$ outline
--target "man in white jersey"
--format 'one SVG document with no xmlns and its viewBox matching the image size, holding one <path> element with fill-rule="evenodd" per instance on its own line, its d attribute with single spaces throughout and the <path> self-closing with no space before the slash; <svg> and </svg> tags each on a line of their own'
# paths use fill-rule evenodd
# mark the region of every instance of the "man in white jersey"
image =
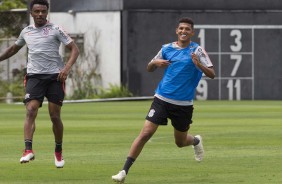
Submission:
<svg viewBox="0 0 282 184">
<path fill-rule="evenodd" d="M 143 128 L 138 136 L 132 144 L 126 161 L 121 171 L 117 174 L 112 176 L 112 179 L 117 182 L 123 183 L 130 168 L 141 152 L 145 144 L 153 135 L 156 131 L 159 125 L 167 125 L 168 118 L 170 119 L 174 130 L 175 143 L 179 148 L 192 145 L 194 149 L 195 160 L 199 161 L 203 160 L 204 152 L 201 135 L 193 136 L 187 133 L 192 122 L 193 106 L 193 99 L 195 94 L 195 90 L 201 78 L 203 73 L 208 77 L 213 79 L 215 75 L 212 63 L 204 49 L 196 43 L 191 41 L 191 39 L 194 34 L 194 24 L 192 19 L 188 18 L 181 18 L 178 23 L 176 30 L 176 34 L 178 37 L 178 41 L 164 45 L 158 53 L 148 64 L 147 71 L 152 72 L 158 68 L 165 68 L 164 75 L 155 92 L 155 96 L 149 111 Z"/>
<path fill-rule="evenodd" d="M 26 116 L 24 124 L 24 133 L 25 149 L 19 163 L 26 163 L 35 158 L 32 146 L 33 135 L 35 131 L 35 121 L 39 107 L 41 107 L 45 96 L 48 100 L 48 106 L 50 118 L 52 122 L 55 141 L 55 151 L 54 155 L 55 159 L 55 164 L 57 168 L 62 168 L 65 162 L 64 162 L 62 154 L 63 130 L 63 124 L 61 118 L 61 107 L 63 102 L 65 81 L 69 73 L 79 54 L 78 48 L 74 42 L 70 37 L 62 28 L 47 21 L 47 19 L 49 4 L 46 0 L 32 0 L 30 4 L 30 13 L 34 20 L 34 25 L 30 25 L 23 29 L 15 44 L 9 47 L 4 53 L 0 55 L 0 62 L 14 55 L 26 44 L 28 48 L 27 74 L 25 78 L 25 83 L 26 93 L 24 101 L 26 108 Z M 59 52 L 59 47 L 62 42 L 71 52 L 67 62 L 64 64 Z"/>
</svg>

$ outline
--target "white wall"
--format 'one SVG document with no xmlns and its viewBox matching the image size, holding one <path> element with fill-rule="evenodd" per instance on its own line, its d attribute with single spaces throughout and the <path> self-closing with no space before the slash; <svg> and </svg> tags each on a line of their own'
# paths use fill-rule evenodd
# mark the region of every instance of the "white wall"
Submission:
<svg viewBox="0 0 282 184">
<path fill-rule="evenodd" d="M 84 34 L 84 38 L 85 42 L 84 45 L 85 51 L 89 50 L 98 54 L 100 59 L 100 64 L 98 70 L 102 77 L 102 81 L 101 85 L 105 89 L 109 87 L 109 84 L 120 85 L 121 83 L 121 69 L 120 65 L 121 41 L 120 34 L 121 36 L 121 19 L 120 12 L 82 12 L 73 14 L 67 13 L 50 13 L 50 22 L 60 25 L 70 34 Z M 67 91 L 72 89 L 72 86 L 68 85 L 69 84 L 67 81 Z M 89 66 L 84 66 L 85 70 Z M 83 68 L 83 61 L 77 61 L 82 63 Z M 97 42 L 95 47 L 95 41 Z"/>
<path fill-rule="evenodd" d="M 116 11 L 117 12 L 84 12 L 72 14 L 70 13 L 50 13 L 49 16 L 50 22 L 57 24 L 63 27 L 68 33 L 75 34 L 84 34 L 85 41 L 84 45 L 85 49 L 84 50 L 91 53 L 95 53 L 99 55 L 100 64 L 97 70 L 101 75 L 102 80 L 99 84 L 102 88 L 107 89 L 109 86 L 109 84 L 117 85 L 121 85 L 121 63 L 120 59 L 121 47 L 120 49 L 121 43 L 121 17 L 120 12 Z M 7 73 L 12 78 L 11 70 L 16 68 L 20 70 L 26 66 L 27 54 L 27 50 L 25 45 L 15 56 L 9 58 L 9 67 L 7 67 L 7 61 L 0 62 L 0 66 L 5 70 L 1 74 L 1 79 L 8 79 Z M 66 85 L 67 95 L 71 95 L 73 91 L 74 87 L 70 81 L 71 80 L 67 80 Z M 0 47 L 3 51 L 9 46 L 15 42 L 16 38 L 8 42 L 4 41 L 0 44 Z M 82 70 L 87 70 L 90 65 L 85 65 L 86 63 L 80 56 L 77 62 L 78 62 Z M 31 24 L 33 24 L 33 18 L 30 19 Z M 95 40 L 97 41 L 96 46 L 94 45 Z M 6 70 L 9 68 L 9 71 Z"/>
</svg>

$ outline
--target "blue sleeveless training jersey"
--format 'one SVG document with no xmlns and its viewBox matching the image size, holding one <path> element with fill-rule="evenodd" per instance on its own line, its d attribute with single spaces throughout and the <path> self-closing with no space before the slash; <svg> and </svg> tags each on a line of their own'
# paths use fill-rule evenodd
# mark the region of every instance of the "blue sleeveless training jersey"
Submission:
<svg viewBox="0 0 282 184">
<path fill-rule="evenodd" d="M 204 50 L 195 42 L 191 42 L 189 46 L 185 48 L 179 48 L 175 42 L 169 44 L 163 45 L 161 50 L 159 53 L 159 58 L 167 60 L 171 63 L 164 71 L 164 75 L 158 86 L 156 90 L 156 96 L 158 97 L 160 96 L 166 99 L 174 101 L 193 101 L 195 90 L 201 78 L 203 73 L 200 69 L 196 67 L 192 60 L 191 54 L 194 52 L 199 58 L 200 62 L 205 66 L 209 67 L 213 66 L 208 56 Z"/>
</svg>

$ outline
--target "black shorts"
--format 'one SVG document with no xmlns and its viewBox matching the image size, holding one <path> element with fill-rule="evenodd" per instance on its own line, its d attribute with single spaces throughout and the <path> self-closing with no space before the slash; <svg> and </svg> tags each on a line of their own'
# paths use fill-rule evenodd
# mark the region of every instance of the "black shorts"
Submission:
<svg viewBox="0 0 282 184">
<path fill-rule="evenodd" d="M 41 107 L 45 96 L 48 100 L 48 101 L 56 104 L 62 106 L 63 101 L 64 99 L 65 93 L 64 88 L 65 90 L 65 83 L 63 82 L 57 81 L 58 74 L 35 74 L 33 75 L 26 75 L 25 80 L 25 88 L 26 92 L 25 97 L 23 102 L 26 104 L 28 102 L 32 100 L 37 100 L 41 103 Z"/>
<path fill-rule="evenodd" d="M 171 119 L 172 126 L 177 130 L 183 132 L 184 132 L 188 131 L 192 122 L 193 106 L 194 105 L 186 106 L 181 106 L 168 103 L 155 97 L 152 103 L 149 111 L 146 117 L 146 120 L 148 120 L 158 125 L 167 125 L 168 120 L 167 119 L 167 118 Z"/>
</svg>

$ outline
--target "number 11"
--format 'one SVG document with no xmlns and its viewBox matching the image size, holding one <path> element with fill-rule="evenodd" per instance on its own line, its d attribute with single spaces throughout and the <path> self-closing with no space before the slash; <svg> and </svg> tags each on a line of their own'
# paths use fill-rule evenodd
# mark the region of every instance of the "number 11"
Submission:
<svg viewBox="0 0 282 184">
<path fill-rule="evenodd" d="M 235 87 L 236 91 L 236 100 L 241 100 L 241 82 L 238 78 L 236 81 L 235 79 L 235 86 L 233 83 L 234 81 L 232 80 L 228 80 L 227 87 L 229 90 L 229 100 L 233 100 L 234 92 L 233 88 L 234 89 Z"/>
</svg>

